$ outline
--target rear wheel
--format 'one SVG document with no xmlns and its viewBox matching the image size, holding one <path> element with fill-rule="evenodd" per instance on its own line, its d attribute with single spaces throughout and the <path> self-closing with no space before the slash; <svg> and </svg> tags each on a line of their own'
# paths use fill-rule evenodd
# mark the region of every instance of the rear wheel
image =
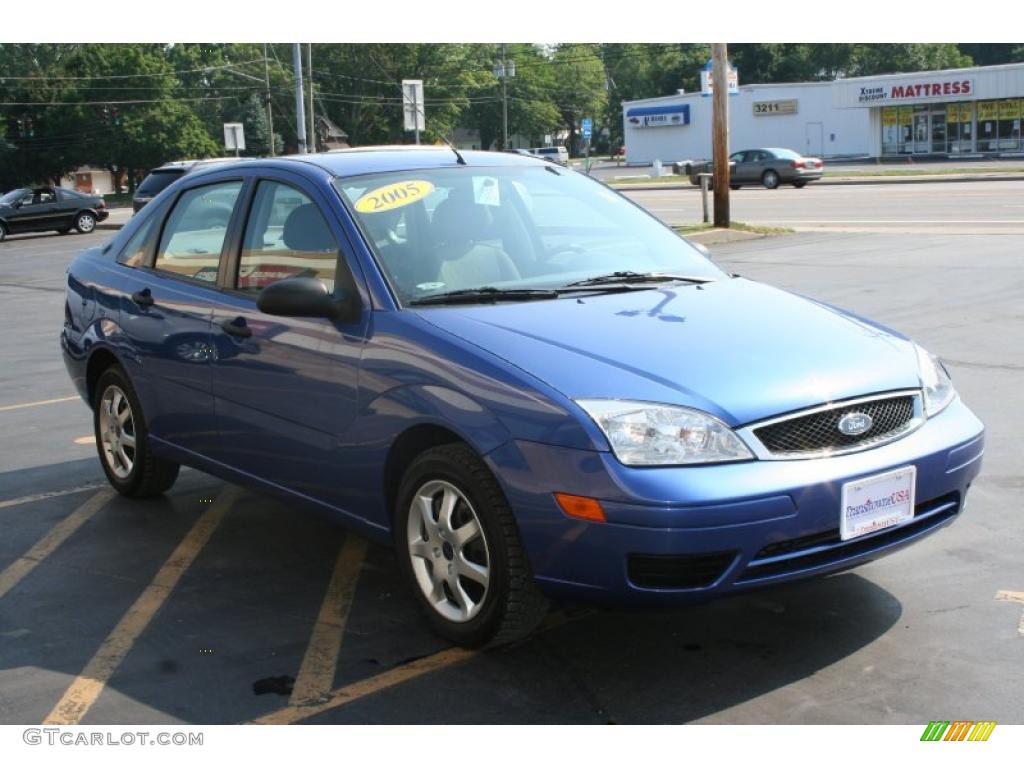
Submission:
<svg viewBox="0 0 1024 768">
<path fill-rule="evenodd" d="M 86 234 L 90 233 L 96 228 L 96 219 L 94 215 L 88 212 L 81 212 L 76 218 L 74 227 L 79 233 Z"/>
<path fill-rule="evenodd" d="M 5 225 L 0 221 L 0 242 L 4 241 L 7 233 Z"/>
<path fill-rule="evenodd" d="M 118 366 L 111 366 L 100 376 L 95 389 L 93 406 L 95 438 L 100 460 L 109 482 L 122 495 L 133 497 L 149 497 L 161 494 L 172 486 L 179 472 L 179 465 L 153 456 L 141 407 L 134 389 L 124 371 Z"/>
<path fill-rule="evenodd" d="M 794 187 L 799 189 L 805 187 L 807 183 L 806 181 L 797 181 L 793 183 Z"/>
<path fill-rule="evenodd" d="M 733 191 L 738 190 L 740 189 L 741 185 L 737 184 L 730 184 L 730 189 L 735 190 Z"/>
<path fill-rule="evenodd" d="M 765 171 L 762 177 L 762 183 L 765 188 L 770 189 L 775 189 L 779 186 L 780 178 L 776 171 L 770 169 Z"/>
<path fill-rule="evenodd" d="M 547 612 L 547 603 L 534 584 L 512 512 L 497 481 L 477 455 L 465 444 L 451 444 L 430 449 L 417 457 L 404 475 L 398 496 L 394 530 L 400 563 L 418 601 L 435 631 L 456 644 L 472 647 L 510 642 L 530 634 Z"/>
</svg>

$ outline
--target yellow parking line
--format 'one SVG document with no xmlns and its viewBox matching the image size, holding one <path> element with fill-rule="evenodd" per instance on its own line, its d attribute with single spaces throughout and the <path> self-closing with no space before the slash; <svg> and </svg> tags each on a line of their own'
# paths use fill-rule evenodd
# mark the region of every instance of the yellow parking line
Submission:
<svg viewBox="0 0 1024 768">
<path fill-rule="evenodd" d="M 150 583 L 109 635 L 45 720 L 43 724 L 66 725 L 77 725 L 99 697 L 107 683 L 127 654 L 163 605 L 183 575 L 194 561 L 232 506 L 241 491 L 235 487 L 230 487 L 221 493 L 199 518 Z"/>
<path fill-rule="evenodd" d="M 292 724 L 349 703 L 355 700 L 430 673 L 436 670 L 456 664 L 477 655 L 479 651 L 460 648 L 450 648 L 435 654 L 410 662 L 377 675 L 334 690 L 313 703 L 298 706 L 291 705 L 254 720 L 253 724 L 274 724 L 279 725 Z"/>
<path fill-rule="evenodd" d="M 295 705 L 323 697 L 331 691 L 349 612 L 367 549 L 365 540 L 348 535 L 340 549 L 336 564 L 294 686 L 289 703 Z"/>
<path fill-rule="evenodd" d="M 114 495 L 113 489 L 104 489 L 95 494 L 55 526 L 26 553 L 0 572 L 0 599 L 4 596 L 48 556 L 52 553 L 110 500 Z"/>
<path fill-rule="evenodd" d="M 420 658 L 386 671 L 380 674 L 334 690 L 318 698 L 302 704 L 293 704 L 253 720 L 250 724 L 277 725 L 293 724 L 330 710 L 346 705 L 356 700 L 472 658 L 480 654 L 480 650 L 452 647 L 426 657 Z M 537 632 L 542 633 L 593 614 L 593 610 L 585 609 L 569 614 L 562 612 L 550 614 Z"/>
<path fill-rule="evenodd" d="M 68 397 L 44 400 L 39 401 L 15 404 L 4 406 L 0 406 L 0 412 L 12 410 L 39 406 L 67 402 L 81 399 L 78 395 Z"/>
<path fill-rule="evenodd" d="M 0 509 L 7 508 L 42 500 L 80 493 L 89 490 L 94 490 L 105 487 L 107 483 L 94 483 L 56 491 L 44 492 L 17 498 L 0 501 Z"/>
<path fill-rule="evenodd" d="M 1024 592 L 1018 592 L 1007 590 L 1000 590 L 996 593 L 995 600 L 1010 601 L 1024 603 Z"/>
</svg>

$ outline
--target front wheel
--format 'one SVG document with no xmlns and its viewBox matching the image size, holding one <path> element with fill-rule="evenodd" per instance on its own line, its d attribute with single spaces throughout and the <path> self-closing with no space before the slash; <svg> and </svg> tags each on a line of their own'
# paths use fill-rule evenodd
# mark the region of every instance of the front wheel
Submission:
<svg viewBox="0 0 1024 768">
<path fill-rule="evenodd" d="M 544 617 L 548 603 L 535 587 L 513 514 L 498 483 L 477 454 L 464 444 L 450 444 L 431 449 L 418 456 L 405 474 L 399 491 L 394 530 L 400 564 L 420 605 L 435 631 L 455 644 L 472 647 L 510 642 L 528 635 Z"/>
<path fill-rule="evenodd" d="M 120 494 L 131 497 L 149 497 L 161 494 L 172 486 L 179 472 L 179 465 L 153 456 L 150 448 L 148 432 L 136 393 L 124 370 L 114 365 L 101 375 L 96 385 L 93 405 L 95 438 L 100 460 L 109 482 Z"/>
<path fill-rule="evenodd" d="M 4 241 L 7 233 L 5 225 L 0 221 L 0 242 Z"/>
<path fill-rule="evenodd" d="M 94 215 L 87 212 L 85 212 L 78 215 L 75 222 L 75 229 L 80 233 L 87 234 L 93 231 L 96 226 L 96 220 Z"/>
<path fill-rule="evenodd" d="M 762 180 L 763 186 L 768 189 L 775 189 L 779 186 L 780 178 L 777 172 L 773 170 L 768 170 L 763 173 Z"/>
</svg>

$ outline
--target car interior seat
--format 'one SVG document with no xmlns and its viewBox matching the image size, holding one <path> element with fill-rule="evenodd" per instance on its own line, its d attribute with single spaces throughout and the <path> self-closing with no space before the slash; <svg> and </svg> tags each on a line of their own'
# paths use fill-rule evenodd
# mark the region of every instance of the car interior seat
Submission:
<svg viewBox="0 0 1024 768">
<path fill-rule="evenodd" d="M 514 262 L 502 248 L 486 241 L 493 220 L 487 206 L 476 203 L 468 193 L 454 192 L 435 209 L 432 221 L 432 233 L 439 259 L 438 281 L 443 283 L 446 290 L 480 287 L 502 282 L 519 280 L 521 275 Z"/>
</svg>

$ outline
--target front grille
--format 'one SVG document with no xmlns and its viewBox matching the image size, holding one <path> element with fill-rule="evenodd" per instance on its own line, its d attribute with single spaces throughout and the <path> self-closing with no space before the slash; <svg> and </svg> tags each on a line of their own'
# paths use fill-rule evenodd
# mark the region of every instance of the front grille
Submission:
<svg viewBox="0 0 1024 768">
<path fill-rule="evenodd" d="M 652 555 L 632 554 L 628 555 L 628 577 L 633 584 L 642 588 L 700 588 L 709 586 L 719 579 L 736 558 L 737 551 L 687 555 Z"/>
<path fill-rule="evenodd" d="M 914 517 L 907 523 L 859 538 L 843 541 L 838 528 L 819 533 L 770 544 L 761 549 L 748 564 L 737 583 L 809 569 L 869 552 L 913 537 L 938 527 L 955 516 L 960 510 L 959 493 L 954 492 L 930 501 L 915 505 Z"/>
<path fill-rule="evenodd" d="M 880 442 L 906 428 L 914 417 L 914 398 L 911 394 L 851 404 L 839 404 L 824 410 L 772 423 L 755 429 L 754 434 L 769 452 L 779 454 L 796 454 L 838 450 Z M 838 431 L 838 423 L 845 415 L 854 412 L 865 414 L 872 419 L 871 427 L 862 434 L 851 436 Z"/>
</svg>

